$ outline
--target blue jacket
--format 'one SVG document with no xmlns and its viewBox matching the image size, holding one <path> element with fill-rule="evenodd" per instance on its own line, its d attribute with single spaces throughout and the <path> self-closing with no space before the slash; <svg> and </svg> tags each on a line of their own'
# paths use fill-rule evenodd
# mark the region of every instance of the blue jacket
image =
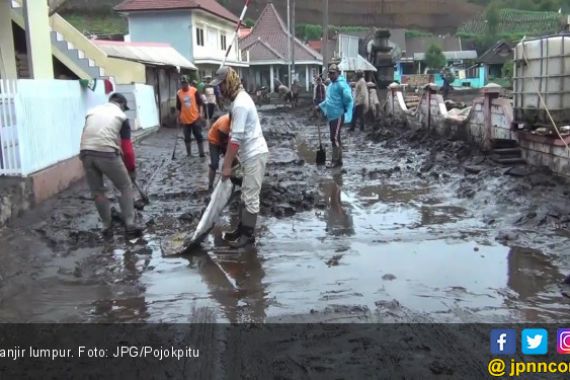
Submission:
<svg viewBox="0 0 570 380">
<path fill-rule="evenodd" d="M 349 124 L 352 120 L 352 116 L 354 104 L 352 96 L 352 92 L 350 87 L 343 76 L 339 76 L 337 80 L 328 86 L 326 94 L 326 99 L 319 106 L 329 121 L 335 120 L 344 115 L 344 122 Z"/>
</svg>

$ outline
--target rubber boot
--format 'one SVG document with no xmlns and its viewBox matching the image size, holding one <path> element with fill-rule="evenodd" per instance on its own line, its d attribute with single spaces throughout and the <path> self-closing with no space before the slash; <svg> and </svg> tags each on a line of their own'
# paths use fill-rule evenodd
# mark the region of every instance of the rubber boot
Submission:
<svg viewBox="0 0 570 380">
<path fill-rule="evenodd" d="M 209 173 L 209 180 L 208 191 L 212 191 L 213 190 L 213 186 L 215 178 L 216 172 L 210 168 Z"/>
<path fill-rule="evenodd" d="M 198 144 L 199 156 L 202 158 L 206 157 L 205 156 L 204 149 L 204 145 L 203 141 L 201 141 L 196 144 Z"/>
<path fill-rule="evenodd" d="M 129 238 L 137 238 L 141 236 L 142 236 L 144 229 L 143 227 L 133 224 L 125 227 L 125 233 L 128 239 Z"/>
<path fill-rule="evenodd" d="M 243 203 L 240 202 L 238 209 L 238 213 L 239 221 L 237 226 L 235 230 L 234 231 L 226 232 L 224 233 L 222 239 L 228 242 L 229 242 L 238 240 L 241 235 L 242 217 L 243 212 L 245 208 L 243 207 Z"/>
<path fill-rule="evenodd" d="M 189 157 L 191 157 L 191 142 L 185 142 L 185 145 L 188 158 Z"/>
<path fill-rule="evenodd" d="M 241 248 L 255 243 L 255 236 L 254 236 L 257 219 L 257 214 L 250 213 L 244 208 L 243 213 L 242 211 L 241 233 L 238 239 L 228 242 L 229 246 L 233 248 Z"/>
<path fill-rule="evenodd" d="M 342 166 L 341 149 L 340 147 L 333 147 L 332 150 L 332 154 L 331 163 L 326 167 L 329 168 L 335 168 L 341 166 Z"/>
</svg>

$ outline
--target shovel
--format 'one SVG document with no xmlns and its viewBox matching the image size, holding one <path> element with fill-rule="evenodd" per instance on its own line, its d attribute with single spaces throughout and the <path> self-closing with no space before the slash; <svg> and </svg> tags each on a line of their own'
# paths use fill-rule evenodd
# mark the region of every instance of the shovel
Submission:
<svg viewBox="0 0 570 380">
<path fill-rule="evenodd" d="M 321 134 L 320 125 L 320 121 L 317 122 L 318 133 L 319 145 L 319 149 L 316 153 L 316 164 L 319 165 L 324 165 L 326 162 L 326 153 L 322 145 Z"/>
</svg>

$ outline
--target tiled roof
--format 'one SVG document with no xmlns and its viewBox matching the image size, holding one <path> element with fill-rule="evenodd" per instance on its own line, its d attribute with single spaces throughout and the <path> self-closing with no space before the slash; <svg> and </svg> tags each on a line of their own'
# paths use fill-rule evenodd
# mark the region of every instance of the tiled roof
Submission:
<svg viewBox="0 0 570 380">
<path fill-rule="evenodd" d="M 278 60 L 285 61 L 288 56 L 288 46 L 289 34 L 285 25 L 273 4 L 269 3 L 262 12 L 251 32 L 248 36 L 240 40 L 240 48 L 243 50 L 250 50 L 250 62 L 261 61 Z M 309 47 L 305 46 L 299 39 L 295 38 L 295 61 L 322 61 L 322 56 L 317 52 Z M 268 53 L 273 50 L 272 54 Z"/>
<path fill-rule="evenodd" d="M 237 24 L 239 18 L 225 8 L 215 0 L 125 0 L 114 8 L 116 11 L 123 12 L 146 11 L 155 11 L 178 10 L 186 9 L 191 10 L 202 10 L 209 13 Z"/>
<path fill-rule="evenodd" d="M 322 44 L 322 40 L 318 39 L 320 40 L 310 40 L 307 42 L 307 46 L 320 53 L 321 52 Z"/>
<path fill-rule="evenodd" d="M 490 48 L 480 56 L 477 62 L 491 65 L 494 64 L 503 64 L 513 59 L 513 48 L 508 42 L 502 41 L 498 41 L 495 45 Z"/>
</svg>

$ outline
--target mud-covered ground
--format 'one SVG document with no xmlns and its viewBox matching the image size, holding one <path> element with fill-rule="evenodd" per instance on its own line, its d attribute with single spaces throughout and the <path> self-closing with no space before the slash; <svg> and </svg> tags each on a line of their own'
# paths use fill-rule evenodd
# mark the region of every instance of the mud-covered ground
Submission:
<svg viewBox="0 0 570 380">
<path fill-rule="evenodd" d="M 137 214 L 140 222 L 148 226 L 144 238 L 125 242 L 119 226 L 112 242 L 101 239 L 98 218 L 84 182 L 31 212 L 1 232 L 0 322 L 193 322 L 197 321 L 220 322 L 396 322 L 411 323 L 450 322 L 566 322 L 569 309 L 563 278 L 570 273 L 568 235 L 570 209 L 568 181 L 538 168 L 500 166 L 464 142 L 439 139 L 387 119 L 364 132 L 343 130 L 345 168 L 332 170 L 313 165 L 318 144 L 316 120 L 309 120 L 306 111 L 267 107 L 261 112 L 264 131 L 271 153 L 262 194 L 262 209 L 257 234 L 258 246 L 235 253 L 226 248 L 220 235 L 235 219 L 236 200 L 225 212 L 220 223 L 198 249 L 183 257 L 164 257 L 163 247 L 172 237 L 192 233 L 207 202 L 207 159 L 187 158 L 179 139 L 177 160 L 170 159 L 177 131 L 164 130 L 138 144 L 139 180 L 145 187 L 148 181 L 151 204 Z M 316 373 L 326 377 L 333 367 L 315 371 L 308 356 L 283 363 L 292 373 Z M 435 360 L 432 373 L 451 377 L 459 375 Z M 321 124 L 328 159 L 330 155 L 327 126 Z M 437 339 L 453 341 L 453 336 L 436 330 Z M 258 344 L 271 349 L 276 337 Z M 370 362 L 359 362 L 363 369 L 378 359 L 370 358 Z M 428 340 L 413 344 L 429 346 Z"/>
</svg>

